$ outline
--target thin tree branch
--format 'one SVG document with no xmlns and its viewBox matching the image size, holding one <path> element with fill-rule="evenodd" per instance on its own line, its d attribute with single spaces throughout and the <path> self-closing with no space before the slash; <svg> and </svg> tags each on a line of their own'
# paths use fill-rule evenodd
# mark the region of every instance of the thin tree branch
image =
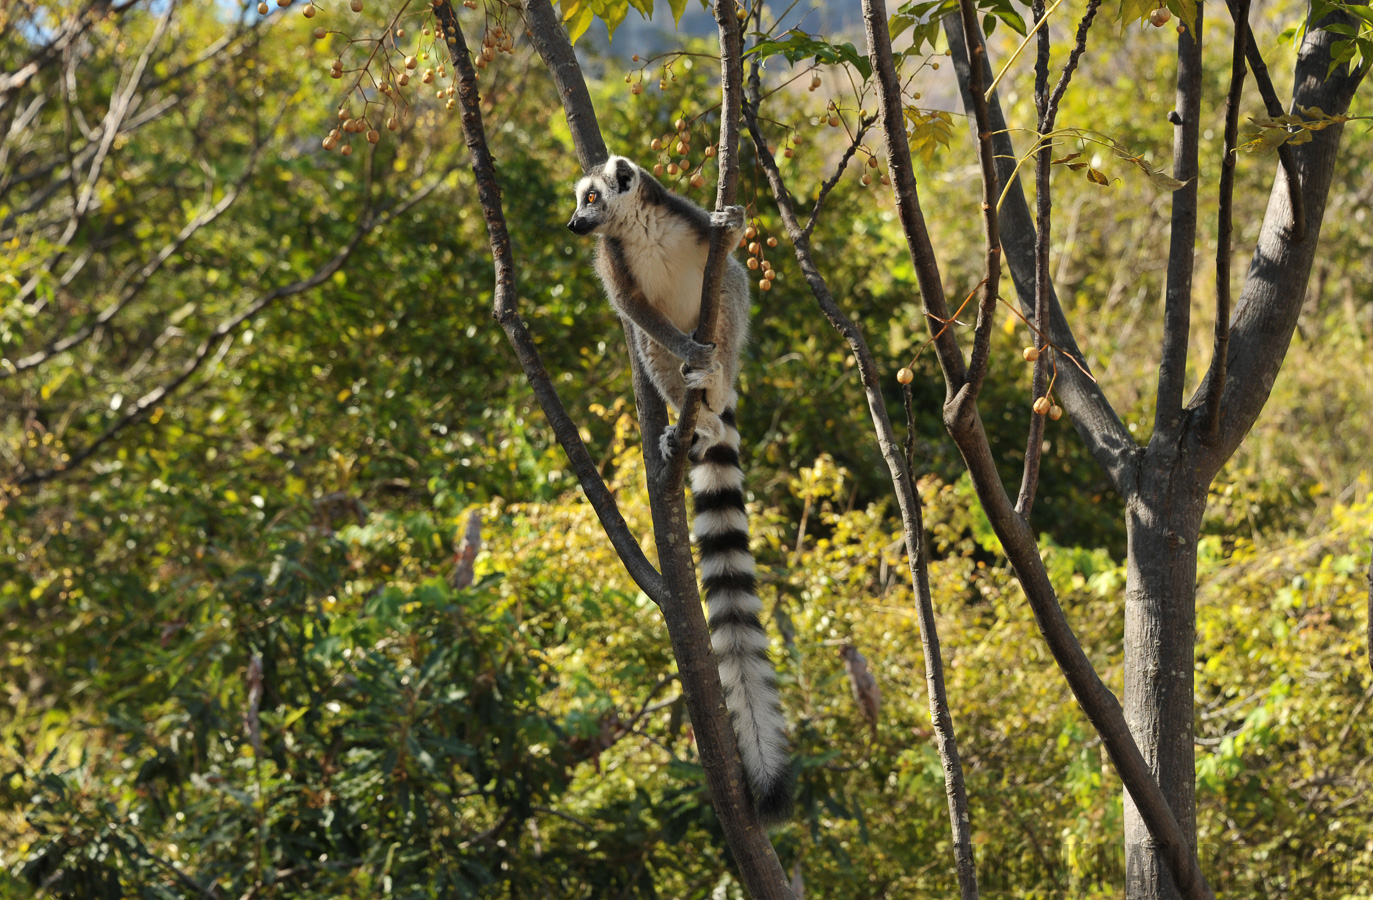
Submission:
<svg viewBox="0 0 1373 900">
<path fill-rule="evenodd" d="M 1200 870 L 1200 865 L 1131 734 L 1118 700 L 1100 679 L 1077 640 L 1059 604 L 1028 523 L 1016 513 L 1001 482 L 975 402 L 962 402 L 966 392 L 959 391 L 944 408 L 945 424 L 963 456 L 980 503 L 1011 562 L 1025 592 L 1043 636 L 1078 701 L 1099 734 L 1119 774 L 1170 869 L 1175 883 L 1189 900 L 1215 900 Z M 892 171 L 905 174 L 895 185 L 899 200 L 919 209 L 913 179 L 909 175 L 910 158 L 901 123 L 899 91 L 883 0 L 863 0 L 863 14 Z M 906 239 L 914 258 L 929 253 L 929 236 L 906 229 Z M 919 264 L 938 269 L 932 254 Z M 912 222 L 924 223 L 913 217 L 902 217 L 903 228 Z M 936 354 L 944 355 L 946 345 L 935 342 Z"/>
<path fill-rule="evenodd" d="M 988 106 L 979 58 L 986 55 L 985 44 L 981 42 L 977 14 L 972 0 L 959 0 L 965 40 L 971 49 L 974 62 L 970 86 L 973 97 L 973 110 L 983 190 L 982 204 L 986 254 L 986 274 L 983 282 L 963 402 L 970 404 L 975 403 L 988 370 L 990 361 L 991 333 L 994 323 L 1001 268 L 1001 248 L 997 202 L 1000 195 Z"/>
<path fill-rule="evenodd" d="M 589 171 L 609 157 L 597 120 L 593 104 L 574 51 L 549 0 L 523 0 L 525 22 L 535 47 L 553 79 L 562 103 L 576 153 L 584 171 Z"/>
<path fill-rule="evenodd" d="M 195 217 L 150 260 L 141 267 L 116 301 L 94 316 L 76 332 L 51 342 L 48 347 L 10 363 L 0 360 L 0 381 L 44 364 L 54 356 L 70 350 L 90 338 L 117 316 L 137 297 L 168 259 L 175 255 L 199 229 L 214 221 L 234 203 L 253 173 L 266 141 L 259 141 L 254 147 L 244 171 L 218 202 Z"/>
<path fill-rule="evenodd" d="M 721 115 L 717 158 L 719 171 L 717 188 L 716 211 L 721 213 L 734 204 L 737 195 L 739 124 L 742 95 L 742 40 L 734 0 L 716 0 L 714 5 L 721 50 Z M 732 242 L 726 245 L 729 230 L 713 223 L 702 285 L 702 292 L 696 333 L 703 342 L 715 342 L 718 300 L 727 263 L 735 248 Z M 694 389 L 687 392 L 671 441 L 678 451 L 672 455 L 665 473 L 668 490 L 680 490 L 688 464 L 688 448 L 695 431 L 695 422 L 705 393 L 705 389 Z"/>
<path fill-rule="evenodd" d="M 1049 402 L 1046 395 L 1050 359 L 1044 341 L 1050 290 L 1050 248 L 1052 197 L 1050 191 L 1050 168 L 1053 152 L 1052 142 L 1045 135 L 1051 130 L 1049 102 L 1048 69 L 1050 50 L 1050 29 L 1038 28 L 1034 92 L 1038 122 L 1038 149 L 1035 155 L 1036 204 L 1035 284 L 1033 344 L 1037 352 L 1033 365 L 1031 400 L 1032 404 L 1022 478 L 1015 509 L 1018 514 L 1027 519 L 1031 512 L 1038 481 Z M 1033 0 L 1032 9 L 1035 22 L 1039 24 L 1045 16 L 1044 0 Z"/>
<path fill-rule="evenodd" d="M 1220 402 L 1225 414 L 1215 442 L 1203 448 L 1204 464 L 1198 467 L 1198 484 L 1207 485 L 1234 452 L 1263 409 L 1286 354 L 1304 300 L 1344 126 L 1336 124 L 1314 133 L 1311 141 L 1292 147 L 1308 228 L 1304 241 L 1295 242 L 1287 169 L 1279 168 L 1247 277 L 1231 318 L 1226 382 Z M 1344 38 L 1323 29 L 1321 24 L 1356 21 L 1350 16 L 1337 11 L 1311 27 L 1302 43 L 1294 76 L 1293 104 L 1298 107 L 1318 107 L 1330 115 L 1345 114 L 1365 71 L 1350 72 L 1345 64 L 1330 72 L 1331 45 Z M 1209 373 L 1193 398 L 1193 404 L 1209 392 Z"/>
<path fill-rule="evenodd" d="M 644 371 L 634 347 L 634 325 L 625 322 L 655 539 L 664 586 L 664 599 L 660 605 L 677 663 L 711 800 L 744 886 L 756 900 L 793 900 L 789 883 L 764 828 L 759 821 L 745 785 L 737 745 L 703 611 L 692 554 L 684 494 L 679 484 L 667 491 L 659 439 L 668 421 L 663 399 Z M 566 35 L 547 0 L 525 0 L 525 19 L 539 53 L 552 73 L 562 101 L 576 151 L 584 167 L 593 166 L 607 156 L 579 66 Z M 448 0 L 439 0 L 436 9 L 446 9 L 451 32 L 457 26 Z M 722 15 L 736 15 L 734 0 L 722 0 Z"/>
<path fill-rule="evenodd" d="M 1050 29 L 1040 28 L 1036 65 L 1036 98 L 1040 147 L 1036 155 L 1036 180 L 1035 273 L 1034 346 L 1038 352 L 1034 365 L 1031 396 L 1033 404 L 1046 395 L 1051 357 L 1045 352 L 1045 341 L 1054 294 L 1050 273 L 1051 196 L 1049 184 L 1053 150 L 1049 136 L 1053 131 L 1059 104 L 1086 47 L 1086 39 L 1101 0 L 1089 0 L 1088 7 L 1079 25 L 1074 45 L 1051 96 L 1048 87 L 1048 68 L 1050 48 Z M 1043 413 L 1032 409 L 1022 480 L 1016 506 L 1017 513 L 1026 519 L 1030 517 L 1039 477 L 1047 410 Z M 1046 15 L 1043 0 L 1034 0 L 1036 20 Z"/>
<path fill-rule="evenodd" d="M 839 308 L 813 260 L 808 227 L 800 226 L 793 201 L 757 121 L 757 66 L 750 79 L 752 105 L 745 105 L 745 118 L 756 152 L 773 193 L 799 265 L 827 320 L 846 340 L 855 357 L 880 450 L 887 464 L 902 517 L 903 534 L 916 602 L 916 614 L 921 636 L 932 723 L 943 769 L 961 900 L 976 900 L 978 893 L 966 788 L 945 686 L 941 649 L 934 616 L 928 573 L 928 558 L 920 496 L 914 484 L 908 462 L 895 435 L 883 397 L 877 365 L 859 327 Z"/>
<path fill-rule="evenodd" d="M 16 295 L 13 302 L 22 303 L 37 289 L 43 274 L 51 271 L 65 255 L 68 247 L 87 216 L 104 165 L 121 125 L 133 107 L 135 98 L 140 96 L 138 89 L 151 59 L 167 30 L 176 9 L 176 0 L 168 0 L 166 8 L 122 88 L 111 101 L 102 128 L 101 141 L 74 202 L 68 223 L 52 254 Z"/>
<path fill-rule="evenodd" d="M 1166 444 L 1175 440 L 1183 419 L 1182 403 L 1190 332 L 1190 318 L 1196 239 L 1198 192 L 1198 160 L 1203 70 L 1202 57 L 1203 4 L 1196 4 L 1195 27 L 1188 27 L 1178 35 L 1176 108 L 1168 117 L 1175 127 L 1173 176 L 1185 184 L 1173 192 L 1164 315 L 1164 329 L 1157 386 L 1154 428 L 1151 440 Z"/>
<path fill-rule="evenodd" d="M 1231 79 L 1226 102 L 1222 166 L 1218 189 L 1218 233 L 1215 269 L 1216 273 L 1216 319 L 1214 327 L 1214 345 L 1209 382 L 1210 389 L 1203 397 L 1202 438 L 1210 441 L 1218 434 L 1222 411 L 1220 401 L 1225 387 L 1231 305 L 1230 275 L 1233 222 L 1232 217 L 1234 178 L 1236 161 L 1239 109 L 1246 72 L 1245 52 L 1250 32 L 1248 18 L 1250 0 L 1237 0 L 1234 11 L 1235 29 L 1232 53 Z"/>
<path fill-rule="evenodd" d="M 260 313 L 277 300 L 304 292 L 320 285 L 340 269 L 364 238 L 379 225 L 390 221 L 407 210 L 437 186 L 436 180 L 381 216 L 376 216 L 370 208 L 364 210 L 351 238 L 335 255 L 306 278 L 272 289 L 237 313 L 216 326 L 172 379 L 146 393 L 131 405 L 128 411 L 83 448 L 73 454 L 60 466 L 27 474 L 14 482 L 21 488 L 70 473 L 90 458 L 105 444 L 183 386 L 211 358 L 226 351 L 233 335 L 242 324 Z M 367 193 L 370 194 L 371 177 L 369 172 Z"/>
<path fill-rule="evenodd" d="M 487 225 L 495 267 L 493 315 L 505 331 L 533 391 L 569 461 L 571 467 L 614 548 L 637 585 L 661 607 L 666 593 L 662 578 L 643 553 L 624 520 L 614 498 L 580 436 L 579 430 L 565 409 L 542 362 L 535 343 L 519 315 L 517 305 L 517 275 L 513 252 L 503 212 L 493 158 L 486 141 L 475 74 L 464 38 L 450 3 L 442 2 L 433 7 L 447 40 L 450 58 L 459 75 L 458 97 L 462 110 L 462 122 L 480 200 Z"/>
<path fill-rule="evenodd" d="M 1074 366 L 1062 366 L 1056 383 L 1057 393 L 1081 440 L 1123 497 L 1132 493 L 1135 479 L 1135 462 L 1140 450 L 1096 381 Z M 1034 315 L 1032 300 L 1035 289 L 1035 229 L 1026 198 L 1015 170 L 1017 158 L 996 91 L 988 101 L 1000 180 L 1007 184 L 1000 211 L 1001 239 L 1022 312 L 1029 318 Z M 943 30 L 951 48 L 953 64 L 966 109 L 972 110 L 971 67 L 961 21 L 952 13 L 943 20 Z M 1049 286 L 1050 314 L 1048 333 L 1053 344 L 1085 364 L 1086 357 L 1078 347 L 1050 282 Z M 991 72 L 987 59 L 982 60 L 984 81 L 990 81 Z"/>
<path fill-rule="evenodd" d="M 1305 235 L 1305 215 L 1300 184 L 1292 145 L 1285 143 L 1278 147 L 1279 160 L 1287 174 L 1288 195 L 1292 210 L 1292 239 L 1294 243 L 1303 242 Z M 1245 49 L 1248 62 L 1269 117 L 1276 118 L 1284 114 L 1284 108 L 1278 97 L 1259 47 L 1253 38 L 1251 27 Z M 1236 15 L 1235 0 L 1225 0 L 1233 20 Z"/>
</svg>

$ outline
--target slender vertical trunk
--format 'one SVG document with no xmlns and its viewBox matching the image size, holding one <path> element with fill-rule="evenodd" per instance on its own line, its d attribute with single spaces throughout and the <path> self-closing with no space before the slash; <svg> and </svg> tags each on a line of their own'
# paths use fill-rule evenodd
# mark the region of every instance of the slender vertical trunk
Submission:
<svg viewBox="0 0 1373 900">
<path fill-rule="evenodd" d="M 1205 489 L 1195 489 L 1189 475 L 1193 465 L 1179 456 L 1171 464 L 1142 466 L 1140 487 L 1127 503 L 1128 562 L 1124 643 L 1124 711 L 1129 727 L 1190 845 L 1196 850 L 1195 773 L 1193 732 L 1194 700 L 1195 592 L 1199 527 L 1205 504 Z M 1180 895 L 1142 819 L 1127 793 L 1125 799 L 1126 897 L 1130 900 L 1173 900 Z"/>
</svg>

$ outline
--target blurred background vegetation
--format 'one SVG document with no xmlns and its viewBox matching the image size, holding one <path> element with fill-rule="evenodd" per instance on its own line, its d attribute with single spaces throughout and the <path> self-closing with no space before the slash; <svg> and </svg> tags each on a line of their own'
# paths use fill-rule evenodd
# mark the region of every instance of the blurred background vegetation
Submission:
<svg viewBox="0 0 1373 900">
<path fill-rule="evenodd" d="M 314 26 L 375 32 L 383 3 L 359 16 L 328 2 L 312 24 L 289 8 L 260 21 L 230 5 L 179 4 L 159 37 L 165 3 L 109 16 L 9 100 L 5 115 L 28 115 L 0 165 L 0 484 L 0 895 L 8 897 L 738 897 L 704 790 L 662 622 L 625 574 L 575 486 L 490 312 L 491 263 L 457 120 L 431 95 L 396 132 L 346 158 L 320 149 L 343 93 L 327 71 L 344 38 L 311 39 Z M 1369 285 L 1373 144 L 1350 127 L 1298 335 L 1263 418 L 1214 488 L 1201 552 L 1197 659 L 1200 837 L 1203 866 L 1224 897 L 1373 897 L 1373 686 L 1363 641 L 1373 499 L 1373 298 Z M 947 814 L 898 528 L 853 365 L 780 246 L 775 286 L 757 298 L 740 413 L 755 541 L 800 775 L 798 815 L 774 835 L 783 862 L 813 897 L 945 897 L 954 894 Z M 1056 670 L 939 424 L 940 383 L 928 353 L 916 365 L 917 455 L 932 542 L 934 592 L 985 897 L 1120 897 L 1122 789 Z M 621 333 L 590 270 L 590 246 L 564 229 L 577 170 L 553 90 L 518 32 L 516 51 L 484 72 L 487 115 L 521 272 L 520 307 L 637 534 L 649 529 Z M 1056 174 L 1055 284 L 1106 391 L 1141 440 L 1150 428 L 1167 235 L 1167 196 L 1107 153 L 1105 188 L 1066 170 Z M 1099 672 L 1119 690 L 1125 549 L 1120 504 L 1065 421 L 1051 426 L 1036 519 L 1056 587 Z M 844 175 L 814 240 L 828 279 L 891 373 L 912 360 L 924 336 L 915 282 L 884 191 Z M 1105 133 L 1165 167 L 1170 159 L 1173 42 L 1164 30 L 1100 28 L 1059 122 Z M 598 23 L 582 41 L 611 150 L 641 157 L 677 116 L 709 108 L 709 60 L 679 59 L 665 87 L 629 93 L 630 37 L 607 43 Z M 931 110 L 948 110 L 954 133 L 919 173 L 950 296 L 968 294 L 980 269 L 975 157 L 947 72 L 924 67 Z M 1018 472 L 1029 409 L 1023 326 L 1008 316 L 983 404 L 1006 473 Z M 848 86 L 829 76 L 820 92 L 782 91 L 766 112 L 805 134 L 788 177 L 818 186 L 836 163 L 841 135 L 812 118 Z M 0 12 L 0 73 L 18 69 L 76 2 Z M 1275 160 L 1246 156 L 1239 165 L 1235 245 L 1252 247 Z M 871 731 L 852 700 L 839 653 L 848 644 L 866 656 L 884 697 L 880 725 Z M 1295 52 L 1279 35 L 1305 8 L 1277 2 L 1255 11 L 1256 34 L 1278 78 Z M 88 209 L 71 216 L 107 120 L 144 55 L 147 73 L 91 184 Z M 484 521 L 475 580 L 454 579 L 456 547 L 470 513 Z M 743 192 L 769 235 L 781 229 L 745 149 Z M 1212 248 L 1203 238 L 1194 329 L 1209 334 Z M 1203 147 L 1203 204 L 1220 161 L 1218 128 Z M 1004 98 L 1017 127 L 1029 125 L 1028 90 Z M 224 206 L 179 244 L 178 233 L 217 204 Z M 1195 341 L 1192 375 L 1202 372 L 1210 342 Z M 64 350 L 52 342 L 87 329 L 90 337 Z M 286 289 L 324 270 L 317 288 Z M 1215 68 L 1208 103 L 1224 91 Z"/>
</svg>

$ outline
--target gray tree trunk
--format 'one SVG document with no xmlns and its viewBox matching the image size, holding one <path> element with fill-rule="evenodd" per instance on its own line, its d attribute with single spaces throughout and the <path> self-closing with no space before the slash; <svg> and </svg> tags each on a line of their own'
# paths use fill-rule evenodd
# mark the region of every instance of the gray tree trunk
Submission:
<svg viewBox="0 0 1373 900">
<path fill-rule="evenodd" d="M 1206 496 L 1192 487 L 1194 463 L 1176 445 L 1167 449 L 1172 458 L 1165 460 L 1150 452 L 1142 469 L 1140 487 L 1127 503 L 1128 562 L 1124 630 L 1124 708 L 1127 723 L 1192 848 L 1196 850 L 1195 768 L 1193 744 L 1196 548 Z M 1124 806 L 1124 832 L 1126 859 L 1126 896 L 1132 900 L 1174 900 L 1180 896 L 1138 810 L 1126 791 Z"/>
</svg>

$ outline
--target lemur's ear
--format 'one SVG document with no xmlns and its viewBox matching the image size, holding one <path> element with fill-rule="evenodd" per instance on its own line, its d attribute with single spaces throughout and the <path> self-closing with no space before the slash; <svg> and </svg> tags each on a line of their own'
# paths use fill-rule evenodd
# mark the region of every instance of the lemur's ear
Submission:
<svg viewBox="0 0 1373 900">
<path fill-rule="evenodd" d="M 613 175 L 619 193 L 626 193 L 636 178 L 635 166 L 627 159 L 618 156 L 614 162 L 614 171 Z"/>
</svg>

